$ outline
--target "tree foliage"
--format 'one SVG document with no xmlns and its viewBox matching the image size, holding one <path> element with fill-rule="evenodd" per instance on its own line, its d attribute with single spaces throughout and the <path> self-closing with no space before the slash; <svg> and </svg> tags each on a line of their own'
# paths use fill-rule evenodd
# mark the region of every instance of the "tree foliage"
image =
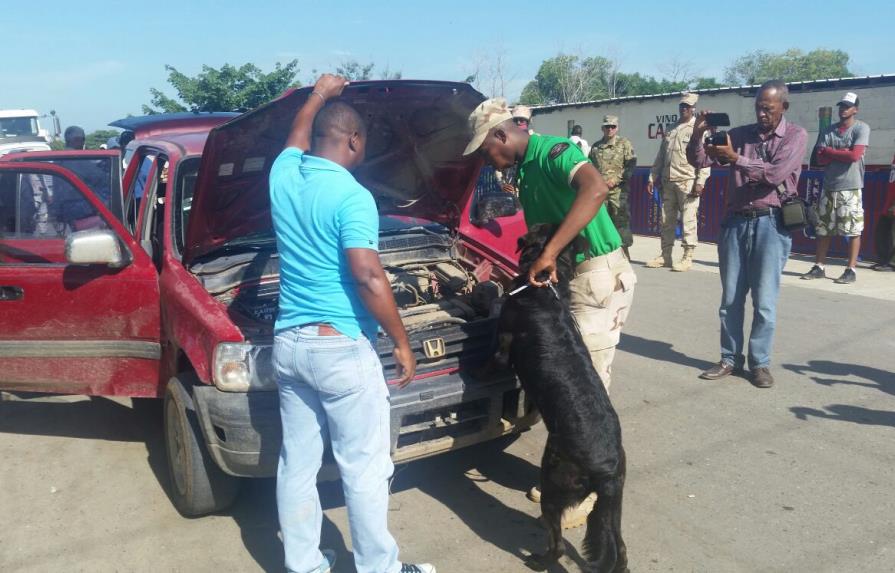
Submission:
<svg viewBox="0 0 895 573">
<path fill-rule="evenodd" d="M 168 81 L 177 92 L 177 98 L 172 98 L 156 88 L 149 89 L 152 96 L 150 105 L 143 105 L 143 113 L 148 114 L 191 111 L 242 111 L 254 108 L 274 98 L 295 84 L 295 78 L 298 71 L 298 60 L 292 60 L 284 65 L 278 62 L 273 71 L 266 73 L 253 64 L 248 63 L 238 67 L 226 63 L 218 69 L 205 65 L 200 73 L 191 77 L 184 74 L 171 65 L 165 65 L 168 76 Z"/>
<path fill-rule="evenodd" d="M 850 58 L 846 51 L 818 49 L 805 53 L 798 49 L 790 49 L 781 53 L 772 53 L 761 51 L 752 52 L 737 59 L 725 70 L 725 82 L 730 85 L 746 85 L 759 84 L 771 79 L 780 79 L 787 82 L 846 77 L 853 75 L 848 66 Z"/>
<path fill-rule="evenodd" d="M 85 142 L 85 149 L 100 149 L 101 144 L 106 144 L 109 139 L 119 135 L 119 131 L 110 129 L 103 129 L 94 131 L 86 135 Z"/>
<path fill-rule="evenodd" d="M 374 79 L 374 75 L 375 63 L 362 64 L 356 60 L 346 60 L 336 67 L 335 73 L 351 81 L 369 80 Z M 401 79 L 402 75 L 400 71 L 392 71 L 387 65 L 380 73 L 378 79 L 387 80 L 394 80 Z"/>
<path fill-rule="evenodd" d="M 684 80 L 659 79 L 638 73 L 625 73 L 620 71 L 616 61 L 600 56 L 582 58 L 574 55 L 560 54 L 544 61 L 541 65 L 534 79 L 525 86 L 520 96 L 520 102 L 527 104 L 541 104 L 575 102 L 618 97 L 682 91 L 689 87 L 688 82 Z"/>
</svg>

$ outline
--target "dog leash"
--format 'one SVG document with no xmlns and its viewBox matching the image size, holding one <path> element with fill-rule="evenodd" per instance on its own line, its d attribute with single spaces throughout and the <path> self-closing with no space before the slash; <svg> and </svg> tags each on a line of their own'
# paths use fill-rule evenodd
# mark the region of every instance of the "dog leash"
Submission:
<svg viewBox="0 0 895 573">
<path fill-rule="evenodd" d="M 508 296 L 513 296 L 533 285 L 527 282 L 524 286 L 519 287 L 508 293 Z M 561 300 L 552 282 L 548 282 L 548 286 L 553 293 L 557 300 Z"/>
</svg>

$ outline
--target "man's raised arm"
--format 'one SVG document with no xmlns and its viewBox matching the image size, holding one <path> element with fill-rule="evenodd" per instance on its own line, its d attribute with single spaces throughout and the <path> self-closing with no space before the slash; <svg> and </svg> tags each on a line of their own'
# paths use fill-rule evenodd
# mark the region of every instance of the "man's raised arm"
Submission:
<svg viewBox="0 0 895 573">
<path fill-rule="evenodd" d="M 344 88 L 349 82 L 342 77 L 324 73 L 317 81 L 313 90 L 294 118 L 285 147 L 294 147 L 306 151 L 310 149 L 313 122 L 316 115 L 329 99 L 339 96 Z"/>
</svg>

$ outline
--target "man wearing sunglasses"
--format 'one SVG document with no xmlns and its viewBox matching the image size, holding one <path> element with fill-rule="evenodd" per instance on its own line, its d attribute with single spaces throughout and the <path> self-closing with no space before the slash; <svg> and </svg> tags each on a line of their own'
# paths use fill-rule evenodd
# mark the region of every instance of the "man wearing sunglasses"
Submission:
<svg viewBox="0 0 895 573">
<path fill-rule="evenodd" d="M 622 247 L 626 255 L 633 242 L 633 237 L 630 227 L 630 215 L 628 202 L 629 182 L 637 163 L 637 159 L 631 141 L 618 135 L 618 116 L 606 115 L 603 119 L 602 128 L 603 138 L 595 143 L 588 156 L 603 177 L 609 189 L 606 204 L 607 210 L 622 240 Z"/>
</svg>

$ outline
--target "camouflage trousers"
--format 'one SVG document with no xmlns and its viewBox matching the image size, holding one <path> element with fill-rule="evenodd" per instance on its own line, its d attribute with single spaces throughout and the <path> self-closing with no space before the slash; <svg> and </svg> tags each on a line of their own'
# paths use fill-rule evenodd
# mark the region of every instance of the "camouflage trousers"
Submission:
<svg viewBox="0 0 895 573">
<path fill-rule="evenodd" d="M 886 264 L 895 265 L 895 216 L 884 214 L 878 219 L 875 230 L 875 244 L 877 256 L 877 262 L 881 264 Z"/>
<path fill-rule="evenodd" d="M 610 189 L 605 203 L 608 213 L 620 236 L 624 247 L 630 247 L 633 243 L 633 235 L 630 226 L 630 210 L 628 200 L 628 189 L 620 186 Z"/>
<path fill-rule="evenodd" d="M 663 253 L 673 247 L 675 240 L 675 232 L 678 220 L 680 216 L 682 229 L 682 244 L 685 248 L 694 248 L 698 245 L 697 230 L 697 218 L 700 201 L 700 197 L 690 195 L 696 180 L 670 181 L 662 179 L 662 196 L 663 208 L 661 220 L 661 245 Z"/>
<path fill-rule="evenodd" d="M 842 236 L 861 237 L 864 227 L 864 213 L 862 203 L 862 189 L 853 190 L 823 191 L 815 207 L 818 217 L 818 223 L 816 227 L 816 236 Z"/>
</svg>

